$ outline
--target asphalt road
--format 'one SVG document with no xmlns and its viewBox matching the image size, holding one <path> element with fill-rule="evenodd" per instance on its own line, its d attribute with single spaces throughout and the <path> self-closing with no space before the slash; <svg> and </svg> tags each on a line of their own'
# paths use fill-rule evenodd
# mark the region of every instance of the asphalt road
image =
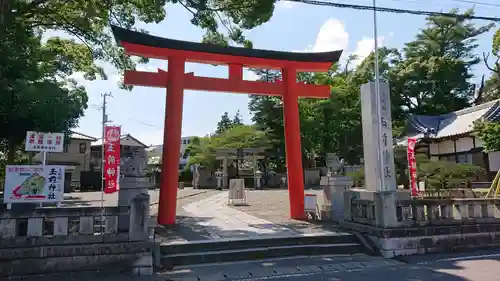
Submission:
<svg viewBox="0 0 500 281">
<path fill-rule="evenodd" d="M 500 280 L 500 250 L 489 250 L 480 252 L 451 255 L 428 255 L 408 258 L 404 261 L 386 260 L 379 257 L 371 257 L 363 255 L 325 256 L 285 258 L 264 260 L 257 262 L 238 262 L 177 268 L 173 271 L 160 272 L 153 276 L 133 276 L 112 272 L 66 274 L 17 279 L 13 280 L 34 281 L 257 281 L 261 280 L 294 281 L 423 281 L 495 281 Z"/>
<path fill-rule="evenodd" d="M 362 281 L 371 280 L 376 281 L 380 280 L 387 281 L 427 281 L 431 280 L 454 281 L 491 281 L 500 280 L 500 250 L 485 251 L 450 255 L 426 255 L 397 260 L 385 260 L 378 257 L 370 257 L 362 255 L 354 256 L 308 257 L 274 260 L 268 260 L 264 262 L 248 262 L 180 268 L 172 272 L 163 274 L 164 280 L 187 281 L 197 280 L 202 281 L 220 281 L 224 280 L 239 281 L 278 280 L 295 281 L 303 280 L 314 281 Z"/>
</svg>

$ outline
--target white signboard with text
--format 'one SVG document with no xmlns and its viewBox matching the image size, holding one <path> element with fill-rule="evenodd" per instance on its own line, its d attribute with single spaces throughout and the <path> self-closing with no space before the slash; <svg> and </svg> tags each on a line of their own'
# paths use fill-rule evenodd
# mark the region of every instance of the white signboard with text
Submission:
<svg viewBox="0 0 500 281">
<path fill-rule="evenodd" d="M 42 203 L 44 202 L 51 203 L 63 202 L 64 184 L 64 179 L 65 167 L 52 165 L 42 166 L 16 165 L 6 165 L 6 171 L 4 191 L 4 204 L 19 203 Z"/>
<path fill-rule="evenodd" d="M 50 152 L 63 152 L 64 142 L 64 133 L 48 133 L 42 132 L 28 131 L 27 134 L 25 144 L 25 151 Z"/>
</svg>

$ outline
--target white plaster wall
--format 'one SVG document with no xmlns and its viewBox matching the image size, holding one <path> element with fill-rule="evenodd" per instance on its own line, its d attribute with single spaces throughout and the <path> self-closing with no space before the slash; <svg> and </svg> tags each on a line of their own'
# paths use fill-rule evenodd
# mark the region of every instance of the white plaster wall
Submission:
<svg viewBox="0 0 500 281">
<path fill-rule="evenodd" d="M 477 138 L 476 137 L 475 143 L 475 147 L 483 147 L 484 145 L 484 143 L 481 139 Z"/>
<path fill-rule="evenodd" d="M 470 137 L 466 137 L 456 140 L 456 152 L 463 152 L 471 150 L 474 146 L 473 139 Z"/>
<path fill-rule="evenodd" d="M 454 153 L 454 142 L 450 140 L 445 140 L 447 141 L 443 141 L 439 143 L 438 142 L 439 150 L 439 154 L 443 154 Z"/>
<path fill-rule="evenodd" d="M 430 154 L 433 155 L 433 154 L 435 155 L 439 154 L 439 147 L 438 143 L 430 143 Z"/>
<path fill-rule="evenodd" d="M 490 171 L 498 171 L 500 168 L 500 152 L 498 151 L 494 151 L 496 152 L 489 152 L 488 155 Z"/>
</svg>

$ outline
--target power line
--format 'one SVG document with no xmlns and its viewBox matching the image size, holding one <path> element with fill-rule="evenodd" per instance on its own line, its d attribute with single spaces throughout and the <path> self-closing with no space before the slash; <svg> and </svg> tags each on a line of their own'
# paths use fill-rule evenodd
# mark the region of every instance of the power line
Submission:
<svg viewBox="0 0 500 281">
<path fill-rule="evenodd" d="M 149 123 L 147 123 L 143 121 L 130 118 L 128 118 L 128 120 L 133 122 L 138 123 L 145 126 L 154 128 L 159 129 L 163 129 L 155 125 L 153 125 Z"/>
<path fill-rule="evenodd" d="M 300 3 L 318 6 L 328 6 L 332 7 L 353 9 L 360 10 L 373 10 L 383 12 L 418 15 L 431 16 L 442 16 L 455 18 L 466 19 L 471 19 L 493 21 L 500 21 L 500 18 L 496 17 L 477 16 L 471 15 L 463 15 L 450 13 L 415 10 L 400 9 L 383 7 L 377 7 L 362 5 L 346 4 L 333 2 L 329 2 L 314 0 L 287 0 L 287 1 Z"/>
<path fill-rule="evenodd" d="M 468 0 L 453 0 L 451 1 L 457 2 L 473 4 L 488 6 L 493 7 L 500 7 L 500 4 L 496 4 L 484 2 Z"/>
</svg>

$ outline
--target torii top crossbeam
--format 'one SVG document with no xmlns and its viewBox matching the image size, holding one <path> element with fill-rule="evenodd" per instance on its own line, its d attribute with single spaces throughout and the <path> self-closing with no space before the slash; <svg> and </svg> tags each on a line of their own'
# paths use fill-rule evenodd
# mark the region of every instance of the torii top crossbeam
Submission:
<svg viewBox="0 0 500 281">
<path fill-rule="evenodd" d="M 285 141 L 290 207 L 290 214 L 293 219 L 304 219 L 304 191 L 298 97 L 326 98 L 330 96 L 329 85 L 313 85 L 297 83 L 297 72 L 327 72 L 332 64 L 338 61 L 342 51 L 315 53 L 282 52 L 234 47 L 221 47 L 216 45 L 188 42 L 163 38 L 112 26 L 112 30 L 116 40 L 124 49 L 126 54 L 149 58 L 168 60 L 168 71 L 149 72 L 125 71 L 124 84 L 131 85 L 167 88 L 164 141 L 158 220 L 159 224 L 175 224 L 179 157 L 184 89 L 281 96 L 283 100 L 283 111 L 285 124 Z M 185 73 L 185 62 L 191 62 L 229 66 L 229 78 L 198 77 L 191 73 Z M 283 81 L 269 82 L 243 80 L 243 67 L 270 69 L 281 69 Z"/>
<path fill-rule="evenodd" d="M 207 44 L 176 40 L 164 38 L 125 29 L 116 26 L 112 26 L 113 33 L 118 43 L 125 48 L 125 52 L 130 55 L 135 55 L 143 57 L 159 59 L 167 59 L 173 56 L 182 56 L 186 58 L 186 62 L 190 62 L 223 65 L 229 65 L 233 64 L 251 68 L 277 69 L 290 68 L 294 68 L 299 72 L 324 72 L 328 71 L 332 64 L 338 62 L 342 51 L 323 52 L 319 53 L 291 52 L 285 52 L 237 47 L 223 47 L 212 44 Z"/>
</svg>

